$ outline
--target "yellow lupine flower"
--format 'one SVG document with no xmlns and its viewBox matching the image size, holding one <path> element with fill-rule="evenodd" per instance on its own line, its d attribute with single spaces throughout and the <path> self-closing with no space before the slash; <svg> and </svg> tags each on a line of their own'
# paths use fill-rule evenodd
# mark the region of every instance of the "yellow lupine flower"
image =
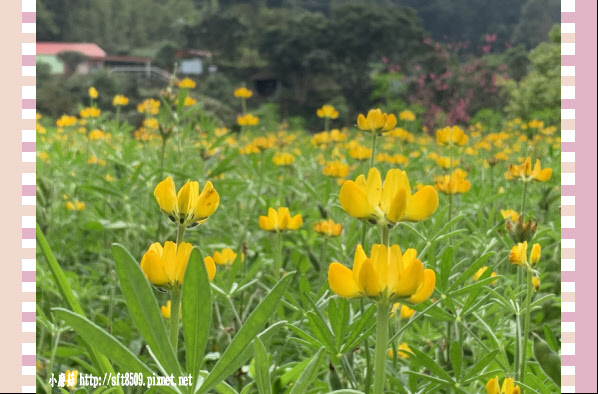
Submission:
<svg viewBox="0 0 598 394">
<path fill-rule="evenodd" d="M 331 105 L 323 105 L 321 108 L 317 109 L 317 116 L 321 118 L 337 119 L 339 115 L 338 111 Z"/>
<path fill-rule="evenodd" d="M 400 319 L 409 319 L 414 315 L 415 311 L 415 310 L 403 304 L 399 303 L 395 303 L 392 308 L 391 310 L 390 317 L 393 317 L 397 310 L 400 310 Z"/>
<path fill-rule="evenodd" d="M 88 90 L 88 94 L 90 98 L 95 99 L 98 97 L 98 92 L 95 87 L 91 86 Z"/>
<path fill-rule="evenodd" d="M 438 195 L 432 186 L 425 186 L 412 196 L 411 189 L 406 172 L 398 169 L 392 169 L 387 172 L 383 187 L 380 172 L 375 168 L 371 168 L 366 179 L 362 174 L 354 181 L 348 180 L 344 182 L 339 194 L 339 201 L 344 210 L 352 217 L 375 224 L 386 225 L 393 225 L 401 221 L 421 221 L 426 219 L 434 213 L 438 206 Z"/>
<path fill-rule="evenodd" d="M 189 78 L 184 78 L 184 79 L 180 81 L 177 83 L 177 87 L 182 88 L 187 88 L 192 89 L 196 87 L 196 82 Z"/>
<path fill-rule="evenodd" d="M 197 102 L 197 100 L 192 98 L 188 96 L 186 96 L 184 102 L 184 106 L 192 106 L 196 104 Z"/>
<path fill-rule="evenodd" d="M 398 352 L 397 355 L 404 359 L 409 359 L 410 357 L 411 350 L 408 346 L 406 342 L 404 342 L 400 345 L 399 345 L 397 349 Z M 388 356 L 393 359 L 394 355 L 393 349 L 389 349 L 388 352 Z"/>
<path fill-rule="evenodd" d="M 90 132 L 89 137 L 90 140 L 97 140 L 104 139 L 105 135 L 104 134 L 101 130 L 97 129 L 95 129 Z"/>
<path fill-rule="evenodd" d="M 346 177 L 349 172 L 349 166 L 346 164 L 339 161 L 334 161 L 332 162 L 328 162 L 322 171 L 324 175 L 333 177 L 342 178 Z"/>
<path fill-rule="evenodd" d="M 253 93 L 250 89 L 248 89 L 245 87 L 241 87 L 234 90 L 234 96 L 238 98 L 248 98 L 252 97 Z"/>
<path fill-rule="evenodd" d="M 337 237 L 341 235 L 342 229 L 342 225 L 339 223 L 335 223 L 330 219 L 324 220 L 313 224 L 313 229 L 319 234 L 329 237 Z"/>
<path fill-rule="evenodd" d="M 387 115 L 389 114 L 384 113 L 379 109 L 371 109 L 368 113 L 366 118 L 363 114 L 359 114 L 357 120 L 357 124 L 359 129 L 365 131 L 378 134 L 390 131 L 396 126 L 397 121 L 394 114 Z"/>
<path fill-rule="evenodd" d="M 154 115 L 158 113 L 160 108 L 161 102 L 152 98 L 148 99 L 147 99 L 142 102 L 138 104 L 137 109 L 139 113 L 147 114 L 151 114 Z"/>
<path fill-rule="evenodd" d="M 267 216 L 259 216 L 259 224 L 260 228 L 266 231 L 279 232 L 289 230 L 297 230 L 303 223 L 302 215 L 298 214 L 291 218 L 289 209 L 285 207 L 279 207 L 278 210 L 271 208 L 269 208 Z"/>
<path fill-rule="evenodd" d="M 56 123 L 57 127 L 62 128 L 71 126 L 75 124 L 77 120 L 74 116 L 63 115 L 58 119 L 57 118 Z"/>
<path fill-rule="evenodd" d="M 201 193 L 199 193 L 199 183 L 194 181 L 188 181 L 176 194 L 175 184 L 170 176 L 157 185 L 154 191 L 154 195 L 162 211 L 174 222 L 178 225 L 185 226 L 193 226 L 197 223 L 200 224 L 204 222 L 215 212 L 219 205 L 220 200 L 217 192 L 210 181 L 206 183 Z"/>
<path fill-rule="evenodd" d="M 403 255 L 399 245 L 388 246 L 376 244 L 372 246 L 369 259 L 366 255 L 361 245 L 357 246 L 352 270 L 337 262 L 330 263 L 328 274 L 328 279 L 331 290 L 341 297 L 346 298 L 368 297 L 374 299 L 384 298 L 394 302 L 404 299 L 411 303 L 416 304 L 423 302 L 433 293 L 435 284 L 435 274 L 433 270 L 424 268 L 422 262 L 416 258 L 417 253 L 415 249 L 407 249 Z"/>
<path fill-rule="evenodd" d="M 237 124 L 240 126 L 253 126 L 258 124 L 259 122 L 259 118 L 253 115 L 249 114 L 244 114 L 246 115 L 241 115 L 237 116 Z"/>
<path fill-rule="evenodd" d="M 124 106 L 128 105 L 129 101 L 129 99 L 123 95 L 119 94 L 113 97 L 113 101 L 112 102 L 113 106 Z"/>
<path fill-rule="evenodd" d="M 359 145 L 354 145 L 350 147 L 349 152 L 348 152 L 350 157 L 357 160 L 362 161 L 366 160 L 370 158 L 372 153 L 372 149 Z"/>
<path fill-rule="evenodd" d="M 460 169 L 456 169 L 451 175 L 446 175 L 440 176 L 436 178 L 435 186 L 437 190 L 445 194 L 461 194 L 466 192 L 470 190 L 471 186 L 470 181 L 465 179 L 466 173 Z"/>
<path fill-rule="evenodd" d="M 515 386 L 513 378 L 508 378 L 504 379 L 501 389 L 499 386 L 498 375 L 497 377 L 489 379 L 486 385 L 487 394 L 520 394 L 520 390 L 519 386 Z"/>
<path fill-rule="evenodd" d="M 81 211 L 84 209 L 85 209 L 85 203 L 77 200 L 74 201 L 76 202 L 68 201 L 65 205 L 66 209 L 69 210 L 74 211 L 72 210 Z"/>
<path fill-rule="evenodd" d="M 504 175 L 507 180 L 512 180 L 518 178 L 524 182 L 530 182 L 537 181 L 544 182 L 550 179 L 552 174 L 552 168 L 546 168 L 542 169 L 541 164 L 539 159 L 537 159 L 532 170 L 531 162 L 531 158 L 527 157 L 523 163 L 523 164 L 516 166 L 510 163 L 508 171 Z"/>
<path fill-rule="evenodd" d="M 448 126 L 442 129 L 438 129 L 436 133 L 436 140 L 438 145 L 456 145 L 463 146 L 467 143 L 468 139 L 463 130 L 457 126 Z"/>
<path fill-rule="evenodd" d="M 273 163 L 278 166 L 288 166 L 294 163 L 295 159 L 293 155 L 288 153 L 282 152 L 277 152 L 273 158 Z"/>
<path fill-rule="evenodd" d="M 449 157 L 437 157 L 436 162 L 439 166 L 440 167 L 444 169 L 448 169 L 451 168 L 451 161 Z M 452 167 L 454 167 L 459 164 L 459 160 L 453 158 L 452 163 Z"/>
<path fill-rule="evenodd" d="M 500 212 L 503 218 L 505 219 L 509 218 L 511 221 L 516 222 L 519 217 L 519 215 L 516 211 L 509 209 L 505 210 L 501 210 Z"/>
<path fill-rule="evenodd" d="M 214 262 L 218 265 L 222 265 L 229 266 L 233 264 L 236 259 L 238 254 L 233 251 L 233 250 L 229 248 L 225 248 L 220 251 L 215 251 L 212 257 Z M 241 253 L 241 261 L 244 261 L 244 257 L 245 257 L 243 253 Z"/>
<path fill-rule="evenodd" d="M 412 111 L 408 110 L 404 110 L 399 113 L 399 120 L 406 121 L 414 121 L 416 118 L 415 114 Z"/>
<path fill-rule="evenodd" d="M 78 370 L 67 370 L 65 373 L 65 386 L 70 389 L 74 389 L 76 387 L 78 380 Z"/>
<path fill-rule="evenodd" d="M 174 242 L 168 241 L 163 246 L 159 243 L 152 244 L 142 258 L 140 266 L 150 283 L 157 286 L 166 287 L 174 287 L 182 285 L 186 268 L 193 246 L 188 243 L 182 242 L 177 246 Z M 210 282 L 215 275 L 216 270 L 214 262 L 211 258 L 205 258 L 204 262 L 208 275 Z"/>
<path fill-rule="evenodd" d="M 100 116 L 102 111 L 98 108 L 94 107 L 88 107 L 80 111 L 80 117 L 84 119 L 87 118 L 96 118 Z"/>
</svg>

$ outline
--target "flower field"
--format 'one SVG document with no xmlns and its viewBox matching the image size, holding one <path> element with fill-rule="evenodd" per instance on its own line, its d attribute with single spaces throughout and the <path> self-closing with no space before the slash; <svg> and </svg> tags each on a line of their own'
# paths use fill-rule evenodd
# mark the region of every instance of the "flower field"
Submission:
<svg viewBox="0 0 598 394">
<path fill-rule="evenodd" d="M 238 99 L 237 126 L 228 129 L 204 112 L 202 102 L 192 97 L 196 82 L 186 79 L 172 83 L 160 96 L 135 104 L 122 94 L 113 98 L 113 111 L 100 111 L 95 103 L 101 92 L 92 87 L 78 114 L 54 119 L 40 115 L 37 122 L 37 365 L 38 391 L 216 393 L 560 393 L 560 140 L 557 126 L 535 120 L 505 119 L 501 128 L 479 123 L 452 125 L 426 131 L 411 110 L 393 114 L 365 107 L 352 127 L 341 127 L 335 107 L 324 105 L 316 112 L 324 131 L 313 134 L 287 123 L 275 124 L 246 109 L 253 92 L 244 86 L 230 93 Z M 121 117 L 121 110 L 129 105 L 143 115 L 143 122 L 133 127 Z M 83 375 L 100 377 L 98 388 L 84 384 Z"/>
</svg>

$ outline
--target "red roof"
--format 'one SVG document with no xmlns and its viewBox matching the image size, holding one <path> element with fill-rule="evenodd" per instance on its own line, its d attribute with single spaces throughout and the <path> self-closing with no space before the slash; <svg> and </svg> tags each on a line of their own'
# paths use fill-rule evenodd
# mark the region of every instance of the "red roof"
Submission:
<svg viewBox="0 0 598 394">
<path fill-rule="evenodd" d="M 100 48 L 96 43 L 76 43 L 54 42 L 36 42 L 36 53 L 40 55 L 55 55 L 64 51 L 72 51 L 79 52 L 89 57 L 102 58 L 106 56 L 106 52 Z"/>
</svg>

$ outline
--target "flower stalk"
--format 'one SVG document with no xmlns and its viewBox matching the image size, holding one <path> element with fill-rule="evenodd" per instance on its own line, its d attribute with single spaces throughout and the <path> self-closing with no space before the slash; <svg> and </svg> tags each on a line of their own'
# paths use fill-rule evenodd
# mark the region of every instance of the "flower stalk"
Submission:
<svg viewBox="0 0 598 394">
<path fill-rule="evenodd" d="M 374 380 L 374 389 L 373 394 L 380 394 L 384 393 L 385 372 L 385 368 L 387 353 L 388 329 L 389 313 L 389 302 L 385 299 L 383 299 L 377 303 L 377 327 L 375 351 Z"/>
<path fill-rule="evenodd" d="M 171 290 L 171 302 L 170 325 L 170 342 L 176 355 L 178 349 L 179 325 L 179 314 L 181 302 L 181 289 L 178 285 Z"/>
<path fill-rule="evenodd" d="M 525 310 L 523 336 L 522 340 L 523 342 L 521 349 L 521 359 L 519 377 L 519 381 L 525 385 L 525 372 L 527 357 L 527 346 L 529 334 L 530 326 L 531 299 L 533 294 L 532 291 L 533 284 L 532 281 L 532 271 L 528 269 L 527 272 L 527 296 L 525 304 Z"/>
</svg>

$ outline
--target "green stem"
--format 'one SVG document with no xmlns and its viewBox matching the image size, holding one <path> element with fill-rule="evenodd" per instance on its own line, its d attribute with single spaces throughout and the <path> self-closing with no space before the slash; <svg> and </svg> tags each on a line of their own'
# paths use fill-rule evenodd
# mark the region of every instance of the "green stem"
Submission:
<svg viewBox="0 0 598 394">
<path fill-rule="evenodd" d="M 178 228 L 176 242 L 177 248 L 183 241 L 183 237 L 185 230 L 185 226 L 181 225 L 179 225 Z"/>
<path fill-rule="evenodd" d="M 171 290 L 171 299 L 170 322 L 170 342 L 176 354 L 178 350 L 179 324 L 179 316 L 181 300 L 181 292 L 179 287 L 176 287 Z"/>
<path fill-rule="evenodd" d="M 519 370 L 521 357 L 521 320 L 520 315 L 521 311 L 519 308 L 516 315 L 516 333 L 515 348 L 514 369 L 514 373 L 517 374 Z M 515 376 L 519 379 L 520 377 Z"/>
<path fill-rule="evenodd" d="M 381 230 L 382 236 L 382 245 L 388 246 L 389 244 L 389 229 L 387 225 L 383 225 L 385 226 L 382 226 L 382 232 Z"/>
<path fill-rule="evenodd" d="M 236 309 L 232 299 L 230 295 L 227 295 L 226 297 L 228 301 L 238 326 L 237 329 L 238 331 L 242 326 L 242 321 Z"/>
<path fill-rule="evenodd" d="M 374 394 L 380 394 L 384 393 L 385 373 L 385 368 L 387 353 L 388 330 L 389 310 L 389 305 L 388 301 L 384 300 L 377 303 L 377 328 L 375 352 L 374 381 Z"/>
<path fill-rule="evenodd" d="M 326 251 L 328 243 L 329 237 L 325 235 L 320 254 L 319 263 L 319 271 L 320 269 L 319 275 L 320 277 L 319 284 L 317 285 L 321 286 L 324 281 L 325 281 L 327 269 L 327 265 L 325 261 Z"/>
<path fill-rule="evenodd" d="M 526 198 L 527 192 L 528 182 L 524 182 L 522 196 L 521 206 L 521 210 L 520 215 L 523 215 L 524 212 L 526 207 Z"/>
<path fill-rule="evenodd" d="M 242 114 L 244 114 L 242 115 L 246 114 L 247 110 L 246 112 L 246 100 L 243 96 L 241 99 Z"/>
<path fill-rule="evenodd" d="M 521 366 L 519 374 L 519 381 L 525 385 L 525 372 L 527 357 L 527 345 L 529 334 L 530 325 L 531 299 L 533 295 L 532 290 L 532 271 L 528 269 L 527 274 L 527 296 L 525 304 L 525 317 L 523 335 L 523 343 L 521 351 Z"/>
<path fill-rule="evenodd" d="M 48 365 L 48 369 L 47 376 L 51 376 L 54 365 L 54 362 L 56 353 L 60 338 L 61 332 L 60 328 L 57 324 L 54 329 L 55 331 L 53 332 L 54 340 Z"/>
<path fill-rule="evenodd" d="M 369 340 L 366 336 L 365 343 L 365 353 L 366 365 L 365 388 L 364 393 L 369 394 L 371 387 L 371 381 L 372 371 L 370 359 L 370 351 Z M 360 312 L 363 317 L 364 311 L 364 306 L 363 299 L 360 299 Z"/>
<path fill-rule="evenodd" d="M 369 169 L 373 168 L 374 166 L 374 160 L 375 156 L 376 146 L 377 133 L 373 133 L 371 151 L 371 155 L 369 165 Z"/>
<path fill-rule="evenodd" d="M 163 178 L 164 159 L 165 155 L 165 146 L 166 148 L 167 139 L 166 139 L 163 134 L 162 139 L 161 152 L 160 171 L 160 175 L 159 179 L 162 180 Z"/>
<path fill-rule="evenodd" d="M 327 117 L 323 118 L 325 119 L 325 131 L 328 132 L 329 132 L 329 118 Z"/>
<path fill-rule="evenodd" d="M 282 231 L 281 233 L 280 231 L 276 233 L 276 253 L 275 257 L 274 276 L 277 281 L 279 280 L 280 276 L 280 271 L 282 267 L 282 254 L 283 246 Z"/>
</svg>

